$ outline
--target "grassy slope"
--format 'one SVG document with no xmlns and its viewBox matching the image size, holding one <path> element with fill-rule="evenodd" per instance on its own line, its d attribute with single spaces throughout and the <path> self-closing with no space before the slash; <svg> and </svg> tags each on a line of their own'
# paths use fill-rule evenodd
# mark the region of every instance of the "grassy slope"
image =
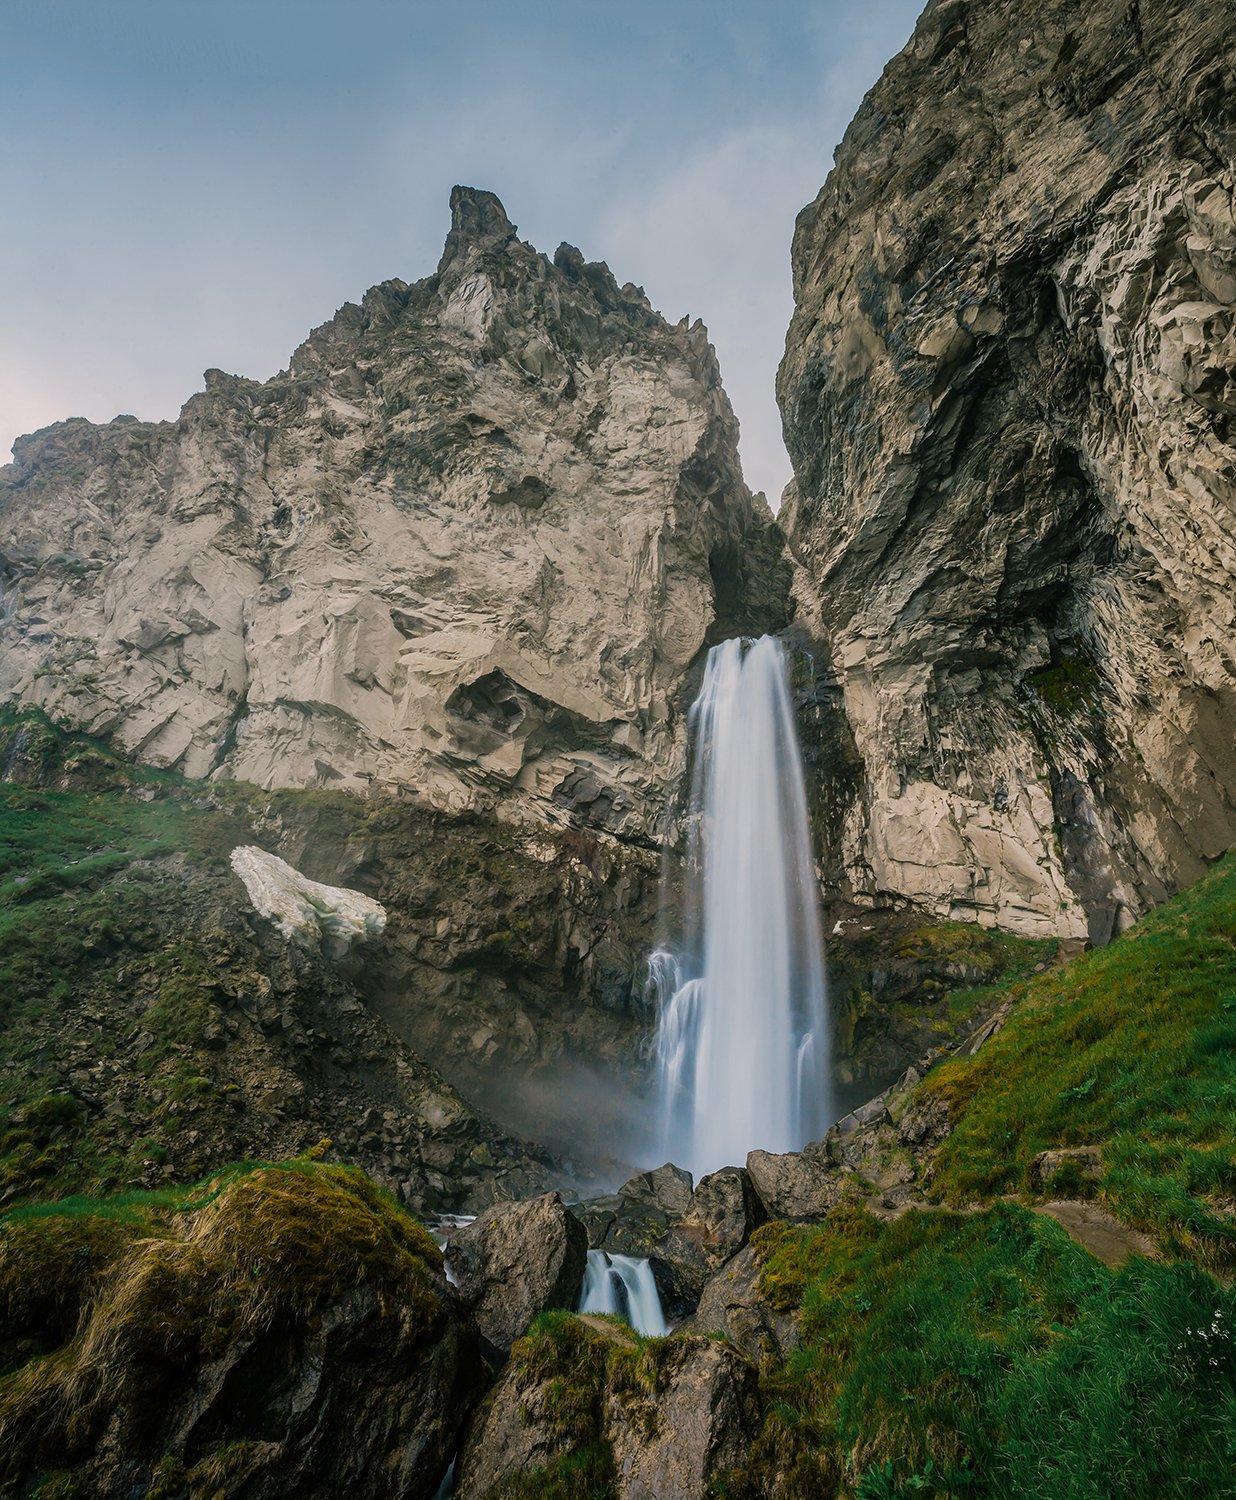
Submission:
<svg viewBox="0 0 1236 1500">
<path fill-rule="evenodd" d="M 954 1128 L 937 1161 L 933 1190 L 957 1203 L 1030 1189 L 1034 1154 L 1053 1147 L 1099 1143 L 1104 1153 L 1098 1196 L 1118 1217 L 1155 1233 L 1164 1249 L 1228 1269 L 1236 1260 L 1236 1137 L 1236 856 L 1228 856 L 1192 889 L 1147 917 L 1113 945 L 1010 991 L 1018 1006 L 1004 1029 L 972 1059 L 951 1061 L 934 1071 L 924 1088 L 947 1101 Z"/>
<path fill-rule="evenodd" d="M 1144 920 L 1109 948 L 1001 991 L 1016 1006 L 1006 1026 L 972 1059 L 953 1059 L 934 1070 L 918 1092 L 945 1101 L 953 1128 L 936 1160 L 931 1192 L 969 1212 L 910 1213 L 887 1225 L 853 1204 L 816 1229 L 770 1225 L 756 1235 L 765 1292 L 780 1308 L 801 1310 L 803 1345 L 783 1366 L 763 1372 L 768 1418 L 747 1470 L 729 1477 L 721 1493 L 734 1497 L 998 1496 L 1010 1500 L 1101 1500 L 1236 1495 L 1236 1297 L 1208 1271 L 1227 1277 L 1236 1258 L 1236 858 L 1228 856 L 1198 885 Z M 1157 1235 L 1164 1261 L 1133 1261 L 1113 1274 L 1070 1241 L 1058 1224 L 1003 1196 L 1041 1197 L 1031 1170 L 1037 1152 L 1075 1145 L 1101 1146 L 1102 1176 L 1053 1182 L 1052 1196 L 1091 1194 L 1117 1216 Z"/>
</svg>

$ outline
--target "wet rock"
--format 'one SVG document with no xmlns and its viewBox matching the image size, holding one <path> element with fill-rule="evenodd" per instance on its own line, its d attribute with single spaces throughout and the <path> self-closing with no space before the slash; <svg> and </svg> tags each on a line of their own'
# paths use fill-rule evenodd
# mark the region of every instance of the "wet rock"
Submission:
<svg viewBox="0 0 1236 1500">
<path fill-rule="evenodd" d="M 695 1313 L 684 1327 L 684 1331 L 705 1335 L 719 1334 L 725 1337 L 747 1357 L 757 1363 L 766 1358 L 783 1359 L 798 1343 L 796 1322 L 791 1315 L 774 1310 L 763 1298 L 759 1285 L 760 1272 L 753 1247 L 747 1245 L 708 1280 Z"/>
<path fill-rule="evenodd" d="M 497 1204 L 480 1214 L 473 1223 L 451 1231 L 446 1256 L 463 1304 L 475 1317 L 487 1354 L 498 1361 L 505 1359 L 513 1341 L 523 1333 L 537 1314 L 551 1308 L 574 1308 L 579 1296 L 588 1250 L 587 1232 L 556 1191 L 526 1202 Z"/>
<path fill-rule="evenodd" d="M 670 1163 L 666 1163 L 656 1169 L 633 1177 L 619 1190 L 619 1197 L 626 1202 L 652 1206 L 668 1214 L 682 1214 L 688 1210 L 692 1199 L 693 1179 L 689 1172 Z"/>
<path fill-rule="evenodd" d="M 728 1167 L 702 1178 L 692 1195 L 686 1211 L 673 1221 L 652 1255 L 652 1265 L 669 1317 L 677 1316 L 696 1305 L 710 1275 L 746 1245 L 752 1231 L 767 1219 L 766 1212 L 745 1169 Z"/>
</svg>

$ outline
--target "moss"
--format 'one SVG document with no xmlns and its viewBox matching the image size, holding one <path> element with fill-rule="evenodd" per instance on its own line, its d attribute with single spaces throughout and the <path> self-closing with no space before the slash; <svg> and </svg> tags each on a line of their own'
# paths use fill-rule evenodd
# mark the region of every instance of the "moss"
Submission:
<svg viewBox="0 0 1236 1500">
<path fill-rule="evenodd" d="M 299 1161 L 276 1167 L 240 1168 L 207 1181 L 192 1192 L 134 1195 L 109 1206 L 82 1201 L 59 1204 L 60 1213 L 27 1210 L 0 1219 L 0 1286 L 14 1324 L 49 1351 L 0 1380 L 0 1482 L 17 1482 L 44 1463 L 88 1455 L 111 1411 L 121 1411 L 131 1444 L 139 1451 L 153 1439 L 175 1390 L 197 1364 L 263 1335 L 293 1332 L 350 1290 L 363 1287 L 399 1306 L 423 1337 L 430 1334 L 442 1313 L 429 1276 L 442 1267 L 441 1253 L 425 1230 L 357 1170 Z M 48 1283 L 67 1266 L 66 1288 L 54 1293 Z"/>
</svg>

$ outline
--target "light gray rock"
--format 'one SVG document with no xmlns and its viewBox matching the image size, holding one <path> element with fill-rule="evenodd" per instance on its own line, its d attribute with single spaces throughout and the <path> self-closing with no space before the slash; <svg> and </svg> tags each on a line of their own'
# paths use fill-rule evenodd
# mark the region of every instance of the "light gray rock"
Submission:
<svg viewBox="0 0 1236 1500">
<path fill-rule="evenodd" d="M 753 1187 L 769 1219 L 799 1222 L 823 1219 L 840 1199 L 843 1189 L 840 1173 L 823 1144 L 799 1152 L 779 1154 L 757 1151 L 747 1154 L 746 1169 Z"/>
<path fill-rule="evenodd" d="M 1015 12 L 994 0 L 934 0 L 851 124 L 823 190 L 798 219 L 793 254 L 796 309 L 777 386 L 795 475 L 781 514 L 797 561 L 800 615 L 826 644 L 863 774 L 843 820 L 843 880 L 858 900 L 908 896 L 936 915 L 1103 942 L 1169 893 L 1193 881 L 1236 837 L 1236 229 L 1233 212 L 1236 76 L 1231 9 L 1225 0 L 1168 0 L 1147 8 L 1100 0 L 1080 22 L 1068 0 L 1037 0 Z"/>
<path fill-rule="evenodd" d="M 61 423 L 17 442 L 14 464 L 1 470 L 0 699 L 40 705 L 60 721 L 108 736 L 146 762 L 277 786 L 407 789 L 446 811 L 492 806 L 519 818 L 647 836 L 657 831 L 666 786 L 682 767 L 684 676 L 712 630 L 766 629 L 787 617 L 780 531 L 740 476 L 736 426 L 703 325 L 668 325 L 638 290 L 564 246 L 551 261 L 521 241 L 492 193 L 456 188 L 446 249 L 436 274 L 420 282 L 386 281 L 317 329 L 265 385 L 213 370 L 174 423 Z"/>
<path fill-rule="evenodd" d="M 271 921 L 285 938 L 311 950 L 320 950 L 328 957 L 343 957 L 356 943 L 381 935 L 386 925 L 386 912 L 380 903 L 362 893 L 309 880 L 282 859 L 255 846 L 240 846 L 231 852 L 230 863 L 259 915 Z"/>
<path fill-rule="evenodd" d="M 483 1212 L 470 1224 L 452 1231 L 445 1254 L 464 1306 L 474 1315 L 487 1353 L 494 1359 L 504 1359 L 513 1341 L 523 1333 L 537 1314 L 548 1309 L 573 1309 L 579 1297 L 588 1249 L 587 1231 L 555 1192 L 524 1202 L 499 1203 Z"/>
</svg>

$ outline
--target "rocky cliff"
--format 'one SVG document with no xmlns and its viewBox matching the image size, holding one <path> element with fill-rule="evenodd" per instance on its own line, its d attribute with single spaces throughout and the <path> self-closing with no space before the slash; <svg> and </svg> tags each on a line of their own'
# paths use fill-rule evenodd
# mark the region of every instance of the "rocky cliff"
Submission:
<svg viewBox="0 0 1236 1500">
<path fill-rule="evenodd" d="M 783 623 L 787 577 L 772 516 L 741 480 L 735 423 L 703 325 L 666 324 L 638 289 L 563 244 L 551 261 L 521 241 L 492 193 L 455 188 L 449 237 L 437 273 L 413 285 L 388 280 L 315 331 L 267 384 L 210 371 L 175 423 L 66 421 L 20 441 L 0 477 L 1 699 L 39 705 L 60 722 L 106 736 L 140 759 L 197 777 L 220 774 L 271 786 L 408 789 L 440 809 L 499 808 L 516 816 L 648 837 L 683 753 L 680 701 L 685 674 L 711 634 Z"/>
<path fill-rule="evenodd" d="M 826 639 L 863 772 L 843 822 L 843 888 L 865 902 L 906 895 L 936 911 L 1039 934 L 1107 936 L 1196 876 L 1236 838 L 1236 223 L 1232 214 L 1236 119 L 1236 14 L 1225 0 L 1101 1 L 1082 14 L 1062 1 L 934 0 L 848 130 L 824 189 L 798 220 L 793 250 L 796 307 L 778 387 L 795 474 L 781 518 L 803 570 L 803 607 Z"/>
</svg>

